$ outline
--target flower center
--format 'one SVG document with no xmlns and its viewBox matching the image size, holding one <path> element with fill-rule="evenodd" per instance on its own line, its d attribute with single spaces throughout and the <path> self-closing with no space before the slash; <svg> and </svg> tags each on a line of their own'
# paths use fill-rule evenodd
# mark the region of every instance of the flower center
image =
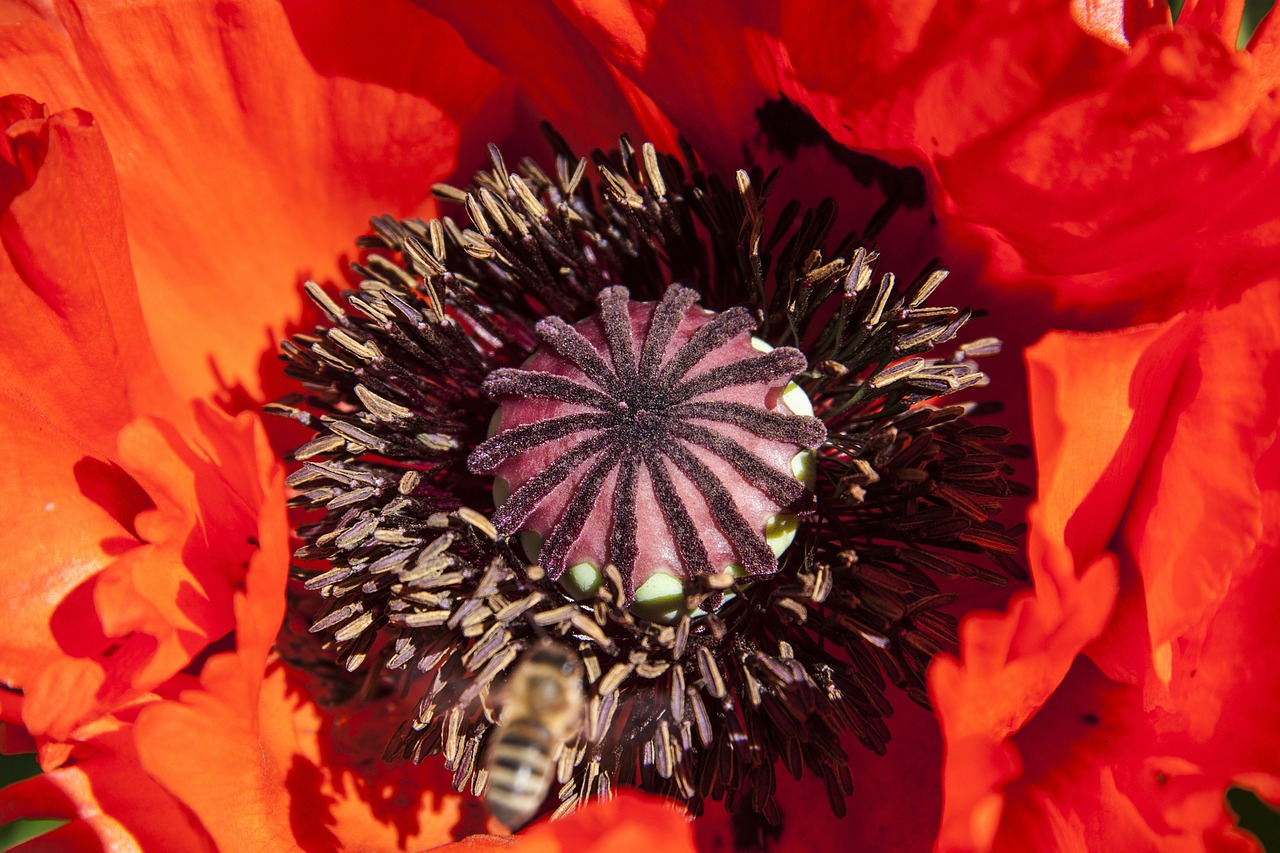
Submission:
<svg viewBox="0 0 1280 853">
<path fill-rule="evenodd" d="M 501 430 L 475 449 L 468 460 L 472 471 L 497 474 L 509 494 L 492 519 L 503 534 L 525 533 L 526 548 L 551 578 L 560 580 L 580 597 L 593 593 L 607 564 L 618 567 L 627 603 L 640 602 L 643 616 L 673 618 L 662 604 L 693 578 L 727 571 L 755 576 L 777 572 L 777 556 L 790 540 L 779 529 L 793 530 L 795 518 L 812 497 L 799 478 L 810 450 L 822 444 L 827 433 L 790 377 L 807 367 L 804 355 L 790 346 L 771 350 L 750 337 L 758 321 L 744 308 L 715 313 L 698 308 L 696 291 L 674 284 L 658 303 L 632 302 L 625 287 L 601 291 L 598 314 L 573 326 L 554 316 L 535 327 L 543 345 L 520 369 L 496 369 L 485 381 L 485 391 L 500 403 Z"/>
<path fill-rule="evenodd" d="M 555 766 L 560 814 L 626 784 L 681 799 L 695 815 L 712 799 L 778 824 L 775 769 L 822 775 L 832 810 L 842 816 L 854 784 L 847 735 L 883 753 L 893 691 L 927 705 L 927 667 L 939 649 L 954 648 L 956 622 L 936 577 L 999 582 L 1024 575 L 1016 560 L 1021 526 L 1007 527 L 996 517 L 1014 489 L 1004 430 L 971 420 L 992 408 L 939 400 L 988 381 L 975 359 L 999 351 L 993 338 L 952 346 L 972 312 L 928 303 L 948 274 L 935 261 L 910 280 L 876 273 L 877 254 L 858 242 L 873 239 L 881 215 L 831 250 L 835 203 L 765 215 L 771 176 L 742 171 L 729 183 L 623 138 L 617 152 L 597 152 L 594 172 L 556 136 L 552 173 L 525 159 L 513 174 L 497 150 L 468 191 L 436 186 L 437 196 L 464 205 L 468 222 L 374 219 L 357 272 L 363 283 L 339 302 L 308 284 L 325 323 L 283 345 L 301 393 L 272 407 L 318 433 L 293 453 L 300 560 L 327 562 L 319 574 L 300 568 L 311 634 L 323 636 L 352 696 L 374 683 L 418 701 L 390 738 L 387 754 L 414 760 L 441 754 L 458 790 L 484 791 L 500 720 L 530 651 L 550 639 L 582 662 L 581 702 Z M 498 404 L 492 434 L 485 438 L 486 395 Z M 518 534 L 538 567 L 527 566 L 509 540 Z"/>
</svg>

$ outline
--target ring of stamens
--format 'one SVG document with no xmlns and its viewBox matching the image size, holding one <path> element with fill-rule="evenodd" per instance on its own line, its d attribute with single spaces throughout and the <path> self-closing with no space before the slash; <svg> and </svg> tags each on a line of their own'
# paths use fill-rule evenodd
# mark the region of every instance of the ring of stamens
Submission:
<svg viewBox="0 0 1280 853">
<path fill-rule="evenodd" d="M 927 705 L 926 669 L 938 650 L 956 647 L 956 622 L 937 576 L 995 583 L 1024 575 L 1017 561 L 1021 529 L 998 520 L 1002 501 L 1016 491 L 1005 430 L 976 421 L 992 407 L 941 403 L 938 398 L 987 382 L 975 360 L 1000 349 L 989 337 L 941 353 L 973 315 L 966 309 L 927 304 L 947 273 L 931 263 L 913 281 L 875 275 L 876 254 L 850 241 L 832 253 L 825 243 L 837 216 L 831 203 L 799 215 L 794 204 L 765 217 L 770 178 L 757 171 L 725 184 L 647 146 L 596 154 L 598 185 L 562 140 L 555 136 L 554 178 L 526 159 L 514 174 L 492 148 L 493 165 L 466 191 L 438 188 L 439 196 L 465 205 L 472 228 L 445 217 L 427 222 L 376 217 L 358 273 L 363 282 L 340 303 L 309 284 L 326 322 L 284 345 L 285 359 L 306 395 L 269 407 L 317 432 L 293 453 L 300 560 L 326 562 L 328 570 L 295 569 L 319 664 L 292 657 L 292 665 L 341 682 L 348 697 L 377 689 L 411 698 L 385 754 L 419 761 L 440 754 L 458 789 L 484 790 L 483 754 L 495 719 L 489 704 L 525 648 L 548 634 L 573 647 L 584 661 L 587 707 L 581 735 L 563 750 L 557 771 L 559 814 L 625 784 L 682 799 L 696 815 L 708 799 L 777 824 L 776 770 L 821 776 L 834 813 L 844 815 L 857 765 L 846 752 L 849 734 L 877 753 L 886 748 L 891 691 Z M 744 581 L 712 613 L 663 626 L 624 607 L 624 579 L 613 564 L 590 599 L 568 603 L 557 584 L 524 567 L 512 541 L 490 521 L 493 478 L 468 472 L 466 459 L 486 440 L 484 380 L 500 368 L 520 369 L 538 344 L 534 325 L 553 312 L 575 321 L 593 314 L 593 297 L 622 281 L 640 299 L 659 300 L 673 281 L 688 282 L 710 308 L 751 304 L 763 339 L 802 346 L 811 366 L 797 379 L 827 429 L 827 443 L 814 461 L 816 505 L 775 573 Z M 695 594 L 735 580 L 723 572 L 694 578 Z"/>
</svg>

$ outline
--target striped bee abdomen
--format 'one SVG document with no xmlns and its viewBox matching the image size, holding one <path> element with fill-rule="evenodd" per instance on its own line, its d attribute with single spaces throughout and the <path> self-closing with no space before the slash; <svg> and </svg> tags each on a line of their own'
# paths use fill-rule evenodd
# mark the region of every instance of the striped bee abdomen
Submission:
<svg viewBox="0 0 1280 853">
<path fill-rule="evenodd" d="M 505 826 L 513 830 L 523 825 L 537 810 L 546 796 L 554 769 L 555 753 L 560 742 L 548 728 L 533 718 L 517 718 L 502 725 L 490 745 L 487 762 L 488 774 L 486 803 L 492 815 Z"/>
</svg>

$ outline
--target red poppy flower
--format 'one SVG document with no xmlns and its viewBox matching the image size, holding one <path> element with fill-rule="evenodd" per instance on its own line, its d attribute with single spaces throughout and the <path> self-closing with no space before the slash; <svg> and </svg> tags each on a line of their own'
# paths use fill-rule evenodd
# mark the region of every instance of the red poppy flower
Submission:
<svg viewBox="0 0 1280 853">
<path fill-rule="evenodd" d="M 1268 581 L 1275 562 L 1275 304 L 1278 78 L 1274 26 L 1237 53 L 1231 9 L 1188 3 L 1176 28 L 1146 4 L 1010 2 L 1008 8 L 790 3 L 779 9 L 607 2 L 532 4 L 516 18 L 485 4 L 244 2 L 14 6 L 0 25 L 0 67 L 15 96 L 2 102 L 8 138 L 0 168 L 6 332 L 0 358 L 11 436 L 23 442 L 3 491 L 9 631 L 0 646 L 7 740 L 38 745 L 47 773 L 6 790 L 0 817 L 58 817 L 62 843 L 107 849 L 423 849 L 458 839 L 458 848 L 498 847 L 475 800 L 453 793 L 444 769 L 380 761 L 400 699 L 333 704 L 322 680 L 271 652 L 284 612 L 287 527 L 279 469 L 253 410 L 286 390 L 275 360 L 276 340 L 304 319 L 300 281 L 333 280 L 370 214 L 434 216 L 433 182 L 466 179 L 490 138 L 526 154 L 532 120 L 547 118 L 579 146 L 606 145 L 622 130 L 671 150 L 681 135 L 713 172 L 783 163 L 785 190 L 808 202 L 835 193 L 858 225 L 891 193 L 900 212 L 880 237 L 885 258 L 906 269 L 943 252 L 966 299 L 998 310 L 985 328 L 1014 346 L 993 371 L 1015 435 L 1034 428 L 1039 486 L 1027 549 L 1035 584 L 1000 614 L 966 616 L 958 660 L 939 659 L 929 677 L 937 717 L 899 701 L 887 757 L 872 757 L 850 740 L 854 816 L 836 823 L 826 811 L 822 780 L 778 780 L 783 846 L 975 847 L 1239 844 L 1221 802 L 1233 781 L 1280 800 L 1279 748 L 1255 708 L 1275 692 Z M 726 844 L 731 821 L 715 806 L 691 827 L 669 807 L 626 793 L 520 835 L 517 850 Z M 849 167 L 855 151 L 923 170 L 929 207 L 889 175 Z M 768 122 L 783 95 L 818 121 L 786 137 Z M 1051 332 L 1026 352 L 1027 405 L 1018 350 L 1051 328 L 1118 326 L 1160 322 L 1106 333 Z M 1086 308 L 1084 321 L 1049 312 L 1043 293 L 1058 307 Z"/>
</svg>

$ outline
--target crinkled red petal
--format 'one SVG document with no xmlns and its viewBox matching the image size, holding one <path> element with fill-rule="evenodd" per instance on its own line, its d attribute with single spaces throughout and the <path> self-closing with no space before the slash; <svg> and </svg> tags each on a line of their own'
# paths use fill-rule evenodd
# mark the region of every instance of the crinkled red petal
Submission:
<svg viewBox="0 0 1280 853">
<path fill-rule="evenodd" d="M 286 564 L 281 476 L 256 419 L 246 415 L 236 422 L 201 406 L 188 411 L 161 375 L 137 300 L 111 158 L 93 117 L 77 110 L 48 117 L 27 98 L 7 99 L 11 119 L 3 173 L 10 198 L 0 223 L 5 249 L 0 273 L 8 302 L 0 322 L 7 344 L 0 353 L 0 384 L 5 390 L 4 426 L 24 446 L 13 456 L 2 494 L 6 546 L 0 568 L 7 590 L 0 610 L 11 629 L 0 644 L 0 677 L 24 691 L 23 721 L 39 737 L 65 741 L 78 726 L 163 682 L 233 627 L 232 593 L 243 585 L 246 562 L 261 558 L 260 543 L 273 542 L 269 559 Z M 263 506 L 276 507 L 269 524 L 259 524 Z"/>
</svg>

